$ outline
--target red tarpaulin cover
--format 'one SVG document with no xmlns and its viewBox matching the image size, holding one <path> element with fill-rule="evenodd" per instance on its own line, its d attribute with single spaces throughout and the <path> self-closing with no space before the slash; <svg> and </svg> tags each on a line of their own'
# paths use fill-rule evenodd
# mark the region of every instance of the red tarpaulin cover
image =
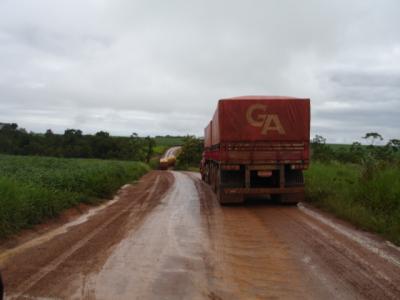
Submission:
<svg viewBox="0 0 400 300">
<path fill-rule="evenodd" d="M 223 99 L 219 100 L 217 109 L 211 123 L 212 133 L 207 127 L 205 134 L 206 147 L 209 147 L 210 133 L 211 137 L 212 145 L 223 143 L 248 142 L 308 142 L 310 137 L 310 100 L 297 98 L 266 96 L 245 96 L 241 97 Z"/>
</svg>

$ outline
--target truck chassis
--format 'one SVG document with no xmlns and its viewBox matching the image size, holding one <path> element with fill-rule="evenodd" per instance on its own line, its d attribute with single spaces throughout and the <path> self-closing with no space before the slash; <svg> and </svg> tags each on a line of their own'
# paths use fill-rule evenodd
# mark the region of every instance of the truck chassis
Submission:
<svg viewBox="0 0 400 300">
<path fill-rule="evenodd" d="M 291 169 L 293 165 L 274 164 L 276 165 L 250 164 L 239 165 L 235 164 L 225 164 L 214 161 L 207 161 L 204 166 L 204 174 L 203 179 L 206 183 L 210 184 L 220 203 L 240 203 L 244 201 L 246 197 L 265 195 L 269 195 L 273 199 L 285 203 L 290 203 L 295 204 L 304 199 L 304 179 L 302 170 Z"/>
</svg>

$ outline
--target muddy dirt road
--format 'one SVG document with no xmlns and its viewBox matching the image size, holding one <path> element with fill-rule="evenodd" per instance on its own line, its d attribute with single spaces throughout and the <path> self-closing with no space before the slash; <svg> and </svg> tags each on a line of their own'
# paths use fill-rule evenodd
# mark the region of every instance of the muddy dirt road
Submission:
<svg viewBox="0 0 400 300">
<path fill-rule="evenodd" d="M 400 299 L 400 250 L 375 236 L 354 230 L 346 224 L 306 206 L 278 206 L 255 200 L 240 206 L 220 207 L 209 187 L 202 183 L 197 173 L 162 171 L 154 171 L 144 176 L 137 184 L 124 186 L 114 200 L 63 226 L 55 228 L 22 243 L 3 245 L 0 253 L 0 264 L 6 285 L 7 299 L 252 299 Z"/>
</svg>

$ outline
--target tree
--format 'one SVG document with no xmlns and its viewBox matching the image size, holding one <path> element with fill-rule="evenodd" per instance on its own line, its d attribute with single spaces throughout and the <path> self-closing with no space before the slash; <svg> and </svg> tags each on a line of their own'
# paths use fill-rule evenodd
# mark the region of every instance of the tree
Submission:
<svg viewBox="0 0 400 300">
<path fill-rule="evenodd" d="M 370 133 L 366 133 L 364 137 L 361 138 L 368 140 L 369 138 L 371 141 L 371 145 L 373 146 L 376 140 L 378 140 L 382 141 L 383 139 L 383 138 L 379 133 L 375 132 L 368 132 Z"/>
<path fill-rule="evenodd" d="M 392 150 L 396 152 L 400 150 L 400 140 L 398 139 L 390 139 L 388 143 L 387 142 L 387 146 L 391 148 Z"/>
<path fill-rule="evenodd" d="M 323 136 L 317 135 L 311 140 L 312 155 L 313 159 L 324 161 L 328 161 L 333 159 L 334 158 L 334 154 L 332 149 L 327 145 L 326 144 L 326 140 Z"/>
<path fill-rule="evenodd" d="M 312 139 L 311 143 L 317 145 L 325 145 L 326 143 L 326 138 L 323 138 L 325 137 L 318 135 L 314 135 L 316 136 Z"/>
<path fill-rule="evenodd" d="M 155 145 L 155 141 L 149 136 L 148 135 L 145 139 L 145 140 L 147 144 L 146 158 L 146 162 L 149 163 L 152 155 L 153 155 L 154 151 L 153 152 L 153 148 Z"/>
<path fill-rule="evenodd" d="M 365 159 L 366 153 L 366 149 L 362 145 L 360 142 L 353 142 L 353 144 L 351 145 L 349 150 L 351 158 L 351 161 L 355 163 L 360 163 Z"/>
<path fill-rule="evenodd" d="M 47 129 L 44 136 L 47 138 L 53 137 L 54 135 L 53 131 L 51 129 Z"/>
<path fill-rule="evenodd" d="M 81 137 L 82 135 L 82 131 L 78 129 L 66 129 L 64 133 L 64 136 L 72 136 Z"/>
<path fill-rule="evenodd" d="M 107 138 L 111 135 L 107 132 L 103 131 L 100 131 L 96 133 L 95 136 L 98 137 L 102 137 Z"/>
<path fill-rule="evenodd" d="M 113 141 L 112 141 L 108 132 L 100 131 L 99 130 L 91 139 L 91 143 L 92 153 L 94 157 L 99 158 L 105 159 L 107 158 L 111 158 L 114 156 L 110 153 L 113 151 Z"/>
<path fill-rule="evenodd" d="M 139 137 L 135 132 L 129 137 L 111 137 L 109 133 L 101 130 L 94 135 L 83 135 L 82 131 L 78 129 L 66 129 L 63 135 L 53 133 L 50 128 L 43 134 L 28 133 L 24 130 L 18 129 L 17 123 L 0 123 L 0 153 L 26 155 L 38 155 L 62 157 L 78 157 L 87 158 L 91 157 L 105 159 L 115 159 L 145 161 L 149 160 L 153 153 L 154 141 L 150 137 L 144 138 Z"/>
<path fill-rule="evenodd" d="M 184 142 L 182 146 L 181 152 L 178 158 L 178 162 L 177 164 L 179 168 L 186 168 L 189 166 L 199 166 L 201 158 L 202 158 L 203 144 L 203 140 L 195 137 L 196 136 L 189 136 L 189 135 L 184 138 Z"/>
</svg>

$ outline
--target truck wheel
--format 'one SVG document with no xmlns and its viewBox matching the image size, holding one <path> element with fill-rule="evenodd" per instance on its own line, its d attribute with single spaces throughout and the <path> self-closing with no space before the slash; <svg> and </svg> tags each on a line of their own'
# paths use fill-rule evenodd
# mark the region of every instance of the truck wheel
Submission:
<svg viewBox="0 0 400 300">
<path fill-rule="evenodd" d="M 217 197 L 218 202 L 223 205 L 225 204 L 232 203 L 229 200 L 229 196 L 225 195 L 221 190 L 222 190 L 222 187 L 219 185 L 217 189 L 216 195 Z"/>
<path fill-rule="evenodd" d="M 216 175 L 215 168 L 213 165 L 211 168 L 211 174 L 210 179 L 211 183 L 211 187 L 214 193 L 215 191 L 216 193 Z"/>
<path fill-rule="evenodd" d="M 221 204 L 227 203 L 226 201 L 227 196 L 222 192 L 223 188 L 221 185 L 221 179 L 220 172 L 218 171 L 216 172 L 215 181 L 216 185 L 215 187 L 215 191 L 217 198 L 218 202 Z"/>
<path fill-rule="evenodd" d="M 207 184 L 211 184 L 211 175 L 210 164 L 207 164 L 206 167 L 206 182 Z"/>
<path fill-rule="evenodd" d="M 222 205 L 229 204 L 238 203 L 242 203 L 244 202 L 244 198 L 242 194 L 230 194 L 228 195 L 223 192 L 223 188 L 227 186 L 222 182 L 221 181 L 221 172 L 220 170 L 216 170 L 215 175 L 215 183 L 216 181 L 215 194 L 216 192 L 218 202 Z"/>
</svg>

